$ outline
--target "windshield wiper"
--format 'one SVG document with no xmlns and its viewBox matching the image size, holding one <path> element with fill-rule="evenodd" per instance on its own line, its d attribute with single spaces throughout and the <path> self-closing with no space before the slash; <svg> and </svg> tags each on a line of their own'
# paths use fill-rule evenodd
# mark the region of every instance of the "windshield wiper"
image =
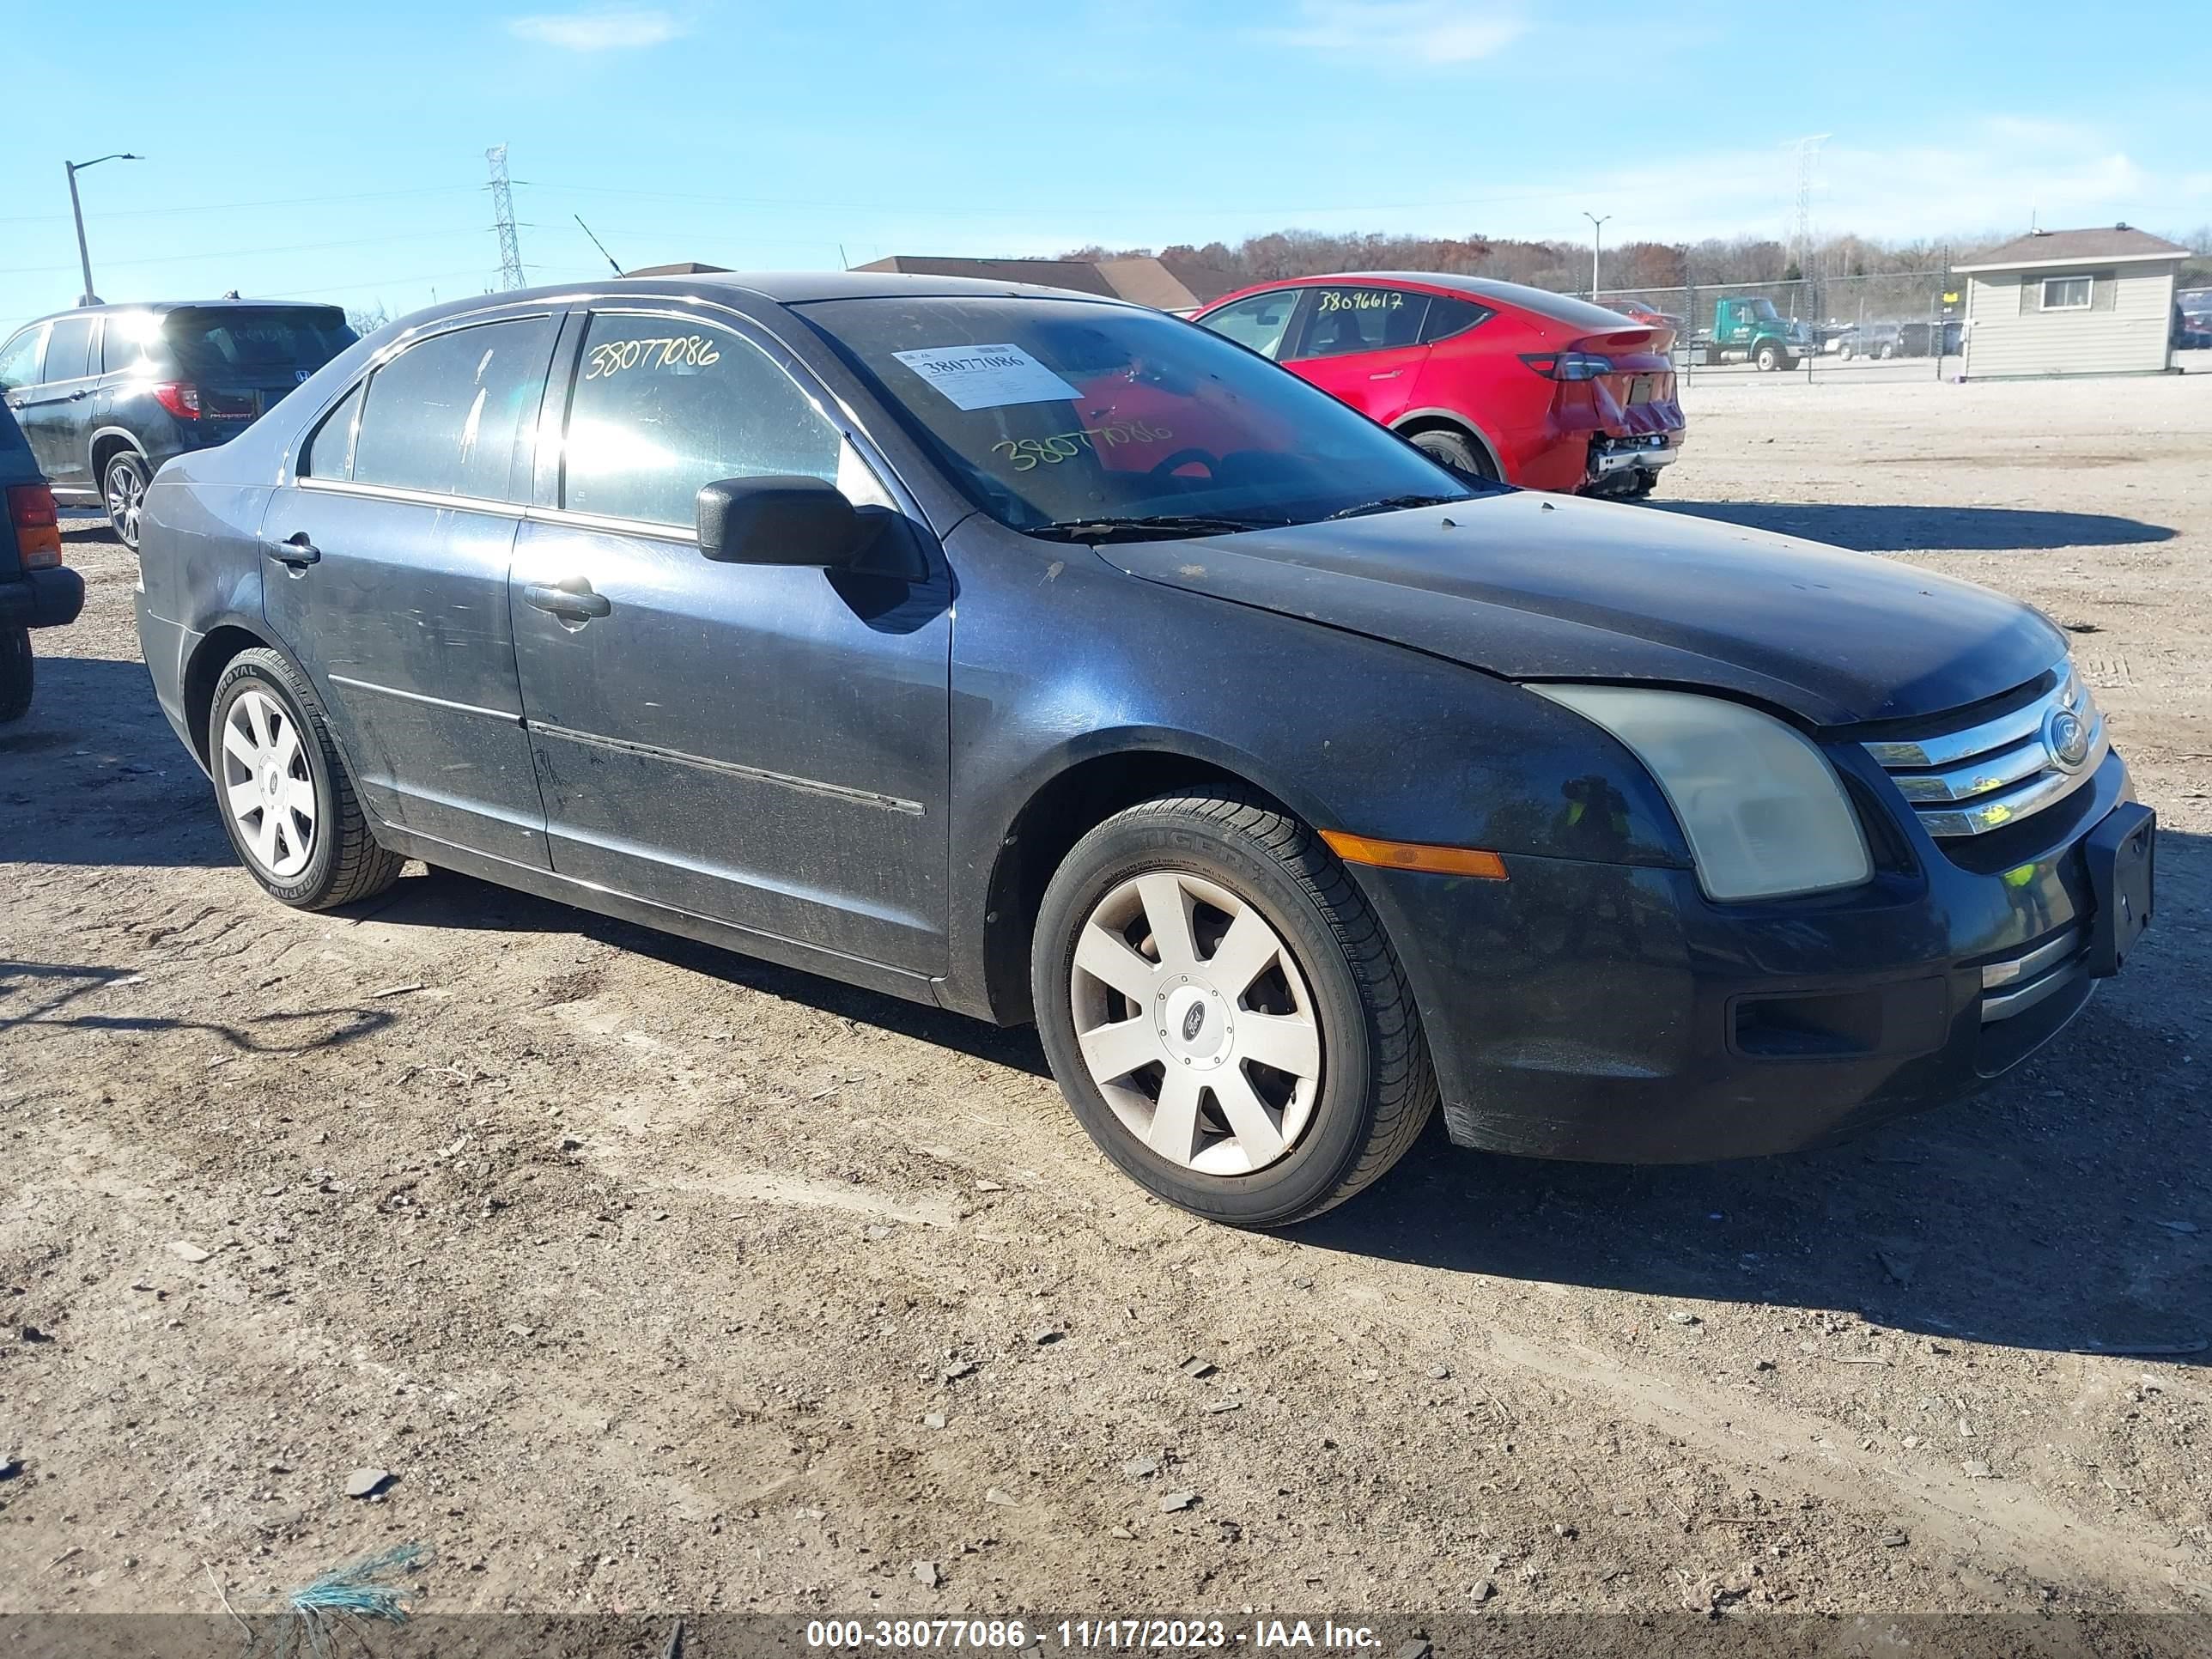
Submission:
<svg viewBox="0 0 2212 1659">
<path fill-rule="evenodd" d="M 1359 516 L 1427 506 L 1447 504 L 1470 498 L 1463 496 L 1444 496 L 1428 494 L 1408 494 L 1354 505 L 1325 515 L 1322 523 Z"/>
<path fill-rule="evenodd" d="M 1025 534 L 1072 541 L 1145 540 L 1234 533 L 1263 528 L 1280 527 L 1289 521 L 1273 518 L 1244 518 L 1188 514 L 1170 514 L 1150 516 L 1104 517 L 1054 522 L 1026 529 Z"/>
</svg>

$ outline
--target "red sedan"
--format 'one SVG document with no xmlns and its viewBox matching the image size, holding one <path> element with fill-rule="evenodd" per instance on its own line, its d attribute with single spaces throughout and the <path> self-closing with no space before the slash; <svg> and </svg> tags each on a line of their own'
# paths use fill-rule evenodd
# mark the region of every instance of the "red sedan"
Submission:
<svg viewBox="0 0 2212 1659">
<path fill-rule="evenodd" d="M 1512 283 L 1434 273 L 1364 273 L 1296 279 L 1234 293 L 1197 314 L 1194 320 L 1277 361 L 1458 470 L 1540 489 L 1626 495 L 1647 495 L 1679 451 L 1686 427 L 1668 355 L 1673 332 L 1565 295 Z"/>
</svg>

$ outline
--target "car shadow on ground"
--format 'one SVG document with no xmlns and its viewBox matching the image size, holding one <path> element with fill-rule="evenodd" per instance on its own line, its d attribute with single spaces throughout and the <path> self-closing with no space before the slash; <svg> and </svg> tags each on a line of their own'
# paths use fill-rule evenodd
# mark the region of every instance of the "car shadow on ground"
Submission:
<svg viewBox="0 0 2212 1659">
<path fill-rule="evenodd" d="M 2177 534 L 2172 529 L 2116 515 L 1998 507 L 1894 505 L 1674 501 L 1647 502 L 1652 508 L 1796 537 L 1863 552 L 1942 551 L 2033 551 L 2065 548 L 2130 545 L 2167 541 Z"/>
<path fill-rule="evenodd" d="M 1440 1120 L 1394 1173 L 1359 1199 L 1295 1231 L 1304 1246 L 1498 1278 L 1626 1291 L 1691 1303 L 1764 1303 L 1855 1311 L 1868 1322 L 1933 1339 L 1961 1338 L 2039 1350 L 2141 1354 L 2188 1364 L 2212 1364 L 2212 1183 L 2206 1172 L 2212 1115 L 2204 1085 L 2206 1031 L 2191 1003 L 2203 982 L 2204 948 L 2193 941 L 2212 905 L 2212 838 L 2167 831 L 2160 836 L 2158 923 L 2123 972 L 2051 1045 L 1981 1094 L 1820 1152 L 1716 1164 L 1645 1167 L 1564 1164 L 1464 1152 L 1449 1146 Z"/>
<path fill-rule="evenodd" d="M 74 1006 L 82 998 L 140 977 L 122 968 L 88 964 L 53 963 L 0 959 L 0 1036 L 27 1027 L 167 1035 L 196 1030 L 211 1035 L 238 1055 L 295 1057 L 344 1045 L 381 1030 L 395 1022 L 390 1009 L 343 1006 L 247 1016 L 240 1025 L 161 1016 L 101 1015 L 84 1012 Z"/>
<path fill-rule="evenodd" d="M 401 926 L 569 933 L 729 984 L 808 1006 L 1039 1077 L 1050 1076 L 1035 1032 L 1029 1027 L 1006 1030 L 974 1019 L 557 902 L 448 871 L 434 870 L 404 878 L 390 893 L 343 913 Z"/>
<path fill-rule="evenodd" d="M 161 714 L 146 668 L 139 661 L 51 654 L 45 635 L 33 635 L 35 689 L 28 714 L 0 727 L 0 861 L 72 866 L 214 866 L 235 861 L 215 810 L 210 783 Z"/>
</svg>

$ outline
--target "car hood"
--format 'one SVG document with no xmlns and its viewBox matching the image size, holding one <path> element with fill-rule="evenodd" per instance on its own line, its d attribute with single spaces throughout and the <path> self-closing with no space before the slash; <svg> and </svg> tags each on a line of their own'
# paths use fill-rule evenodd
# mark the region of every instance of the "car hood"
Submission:
<svg viewBox="0 0 2212 1659">
<path fill-rule="evenodd" d="M 2066 653 L 2065 636 L 2036 611 L 1990 590 L 1873 556 L 1785 536 L 1646 507 L 1513 490 L 1440 507 L 1220 537 L 1100 545 L 1099 556 L 1142 579 L 1390 641 L 1510 679 L 1634 682 L 1720 690 L 1765 702 L 1820 726 L 1923 715 L 1990 696 L 2036 678 Z"/>
</svg>

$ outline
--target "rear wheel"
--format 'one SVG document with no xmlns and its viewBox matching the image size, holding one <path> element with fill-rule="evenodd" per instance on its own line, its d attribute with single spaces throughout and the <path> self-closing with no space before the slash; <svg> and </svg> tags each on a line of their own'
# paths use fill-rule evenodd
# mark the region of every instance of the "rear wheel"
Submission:
<svg viewBox="0 0 2212 1659">
<path fill-rule="evenodd" d="M 1413 1145 L 1435 1105 L 1435 1086 L 1413 999 L 1380 923 L 1340 863 L 1310 828 L 1270 805 L 1241 797 L 1164 797 L 1129 808 L 1093 830 L 1068 854 L 1049 885 L 1039 915 L 1032 963 L 1032 994 L 1047 1058 L 1079 1121 L 1103 1151 L 1148 1191 L 1207 1218 L 1247 1227 L 1284 1226 L 1331 1208 L 1376 1179 Z"/>
<path fill-rule="evenodd" d="M 0 723 L 21 719 L 29 708 L 33 693 L 34 664 L 27 628 L 0 628 Z"/>
<path fill-rule="evenodd" d="M 1498 480 L 1498 472 L 1486 453 L 1460 433 L 1443 429 L 1421 432 L 1412 438 L 1413 444 L 1449 469 L 1465 477 L 1494 482 Z"/>
<path fill-rule="evenodd" d="M 372 896 L 396 882 L 405 860 L 375 842 L 312 690 L 276 652 L 257 648 L 242 653 L 226 668 L 215 690 L 210 726 L 210 766 L 224 827 L 242 863 L 272 897 L 297 908 L 323 910 Z"/>
<path fill-rule="evenodd" d="M 118 451 L 107 463 L 102 471 L 102 495 L 111 525 L 123 544 L 135 551 L 138 547 L 144 498 L 149 478 L 146 460 L 134 450 Z"/>
</svg>

